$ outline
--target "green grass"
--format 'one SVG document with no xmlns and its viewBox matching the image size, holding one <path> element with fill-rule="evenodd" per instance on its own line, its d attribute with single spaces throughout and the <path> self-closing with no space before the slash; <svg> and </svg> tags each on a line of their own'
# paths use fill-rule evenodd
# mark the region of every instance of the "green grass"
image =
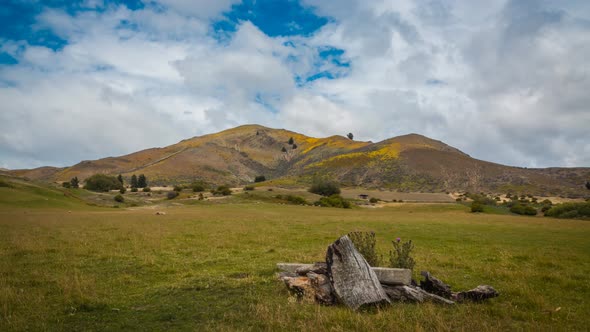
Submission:
<svg viewBox="0 0 590 332">
<path fill-rule="evenodd" d="M 55 206 L 29 205 L 17 200 L 6 202 L 7 195 L 1 194 L 0 203 L 0 330 L 138 330 L 337 330 L 375 331 L 388 330 L 587 330 L 590 326 L 590 301 L 590 223 L 584 221 L 471 213 L 460 204 L 403 204 L 389 208 L 352 210 L 257 203 L 236 199 L 225 202 L 165 207 L 166 216 L 156 216 L 153 209 L 130 210 L 87 207 L 68 197 L 65 201 L 55 198 Z M 276 262 L 313 262 L 323 260 L 327 246 L 338 237 L 354 230 L 372 230 L 376 232 L 379 252 L 385 255 L 395 237 L 415 242 L 416 273 L 427 269 L 459 291 L 490 283 L 501 293 L 499 297 L 482 304 L 462 304 L 454 306 L 396 304 L 383 310 L 355 313 L 343 307 L 331 307 L 294 303 L 285 289 L 274 277 Z"/>
</svg>

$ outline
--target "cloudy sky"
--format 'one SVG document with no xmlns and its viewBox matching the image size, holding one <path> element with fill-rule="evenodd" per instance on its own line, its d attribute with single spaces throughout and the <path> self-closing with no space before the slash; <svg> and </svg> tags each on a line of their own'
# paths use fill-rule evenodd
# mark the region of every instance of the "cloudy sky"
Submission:
<svg viewBox="0 0 590 332">
<path fill-rule="evenodd" d="M 0 9 L 0 167 L 15 169 L 47 165 L 66 166 L 84 160 L 125 154 L 146 148 L 169 145 L 183 139 L 251 123 L 292 130 L 317 137 L 354 132 L 355 139 L 376 141 L 413 132 L 443 141 L 479 159 L 526 167 L 571 166 L 590 166 L 590 0 L 489 0 L 484 2 L 468 0 L 133 0 L 126 1 L 108 0 L 3 0 Z"/>
</svg>

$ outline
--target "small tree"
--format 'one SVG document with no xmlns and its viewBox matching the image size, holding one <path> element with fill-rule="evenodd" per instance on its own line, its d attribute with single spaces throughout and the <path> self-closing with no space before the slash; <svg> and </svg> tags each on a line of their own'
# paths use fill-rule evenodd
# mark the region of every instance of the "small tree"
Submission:
<svg viewBox="0 0 590 332">
<path fill-rule="evenodd" d="M 121 203 L 124 202 L 124 197 L 120 194 L 119 194 L 115 196 L 114 199 L 116 201 Z"/>
<path fill-rule="evenodd" d="M 292 149 L 297 149 L 298 146 L 295 144 L 293 144 L 292 147 Z"/>
<path fill-rule="evenodd" d="M 350 140 L 353 140 L 354 135 L 352 133 L 348 133 L 347 136 Z"/>
<path fill-rule="evenodd" d="M 76 177 L 75 177 L 70 180 L 70 184 L 72 188 L 79 188 L 79 179 Z"/>
<path fill-rule="evenodd" d="M 259 175 L 255 177 L 254 182 L 262 182 L 266 181 L 266 179 L 264 175 Z"/>
<path fill-rule="evenodd" d="M 289 145 L 293 145 L 294 144 L 294 140 L 293 137 L 290 137 L 289 141 L 288 142 Z"/>
<path fill-rule="evenodd" d="M 124 182 L 123 178 L 121 174 L 119 174 L 117 178 L 118 181 L 122 184 L 124 184 Z"/>
<path fill-rule="evenodd" d="M 134 173 L 131 178 L 131 187 L 134 188 L 138 188 L 138 180 L 136 175 Z"/>
<path fill-rule="evenodd" d="M 137 180 L 137 184 L 139 188 L 147 187 L 147 179 L 144 174 L 140 174 Z"/>
<path fill-rule="evenodd" d="M 309 189 L 309 192 L 317 194 L 324 196 L 331 196 L 336 194 L 340 194 L 340 189 L 338 183 L 331 181 L 323 179 L 314 179 L 312 185 Z"/>
<path fill-rule="evenodd" d="M 288 152 L 287 151 L 285 147 L 282 147 L 281 151 L 284 153 Z"/>
</svg>

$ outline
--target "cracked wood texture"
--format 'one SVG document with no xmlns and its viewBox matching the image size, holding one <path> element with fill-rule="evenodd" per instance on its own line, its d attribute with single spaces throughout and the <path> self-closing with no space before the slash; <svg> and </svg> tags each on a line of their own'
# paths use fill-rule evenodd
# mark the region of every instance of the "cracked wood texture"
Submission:
<svg viewBox="0 0 590 332">
<path fill-rule="evenodd" d="M 356 249 L 348 236 L 343 236 L 328 247 L 326 259 L 328 275 L 336 296 L 338 300 L 352 309 L 356 310 L 362 307 L 391 303 L 390 302 L 376 275 L 364 258 Z"/>
</svg>

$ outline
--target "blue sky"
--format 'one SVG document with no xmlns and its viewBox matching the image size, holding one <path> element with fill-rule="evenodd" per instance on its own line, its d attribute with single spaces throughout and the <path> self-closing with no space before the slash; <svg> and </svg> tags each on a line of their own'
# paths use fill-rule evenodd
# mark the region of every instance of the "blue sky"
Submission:
<svg viewBox="0 0 590 332">
<path fill-rule="evenodd" d="M 377 141 L 413 131 L 445 142 L 481 159 L 527 167 L 566 166 L 590 166 L 590 95 L 590 74 L 587 60 L 590 56 L 590 5 L 586 1 L 492 0 L 483 4 L 465 0 L 402 0 L 396 1 L 322 0 L 277 1 L 261 0 L 139 0 L 135 1 L 91 0 L 74 1 L 6 0 L 0 8 L 0 168 L 26 168 L 47 165 L 65 166 L 84 160 L 129 153 L 140 149 L 171 144 L 183 139 L 251 122 L 321 136 L 353 132 L 358 139 Z"/>
</svg>

